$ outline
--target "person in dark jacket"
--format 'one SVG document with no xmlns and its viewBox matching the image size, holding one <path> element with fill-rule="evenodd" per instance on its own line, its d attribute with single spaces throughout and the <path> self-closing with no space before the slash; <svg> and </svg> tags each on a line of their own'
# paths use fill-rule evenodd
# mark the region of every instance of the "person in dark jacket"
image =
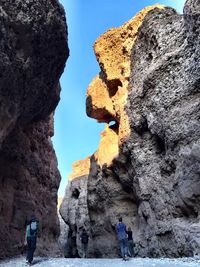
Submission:
<svg viewBox="0 0 200 267">
<path fill-rule="evenodd" d="M 119 222 L 117 224 L 116 228 L 117 236 L 119 241 L 121 253 L 121 255 L 123 259 L 123 260 L 127 260 L 127 251 L 128 253 L 127 246 L 127 242 L 126 225 L 122 222 L 122 218 L 119 218 Z"/>
<path fill-rule="evenodd" d="M 26 262 L 30 265 L 32 264 L 34 252 L 36 248 L 37 237 L 38 231 L 38 220 L 34 217 L 32 216 L 31 220 L 28 223 L 26 229 L 25 244 L 27 245 L 27 249 Z"/>
<path fill-rule="evenodd" d="M 85 229 L 84 228 L 80 237 L 81 242 L 82 246 L 82 257 L 84 258 L 88 257 L 87 256 L 88 245 L 89 237 Z"/>
<path fill-rule="evenodd" d="M 130 257 L 134 257 L 135 253 L 134 255 L 134 243 L 132 233 L 132 231 L 130 227 L 129 226 L 127 231 L 126 231 L 128 238 L 128 253 Z"/>
</svg>

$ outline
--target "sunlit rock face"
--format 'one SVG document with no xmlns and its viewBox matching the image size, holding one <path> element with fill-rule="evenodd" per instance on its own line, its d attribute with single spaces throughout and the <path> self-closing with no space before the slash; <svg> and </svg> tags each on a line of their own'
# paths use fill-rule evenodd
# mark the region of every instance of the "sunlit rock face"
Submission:
<svg viewBox="0 0 200 267">
<path fill-rule="evenodd" d="M 101 70 L 100 74 L 93 80 L 89 86 L 87 93 L 86 106 L 87 115 L 98 120 L 100 122 L 104 122 L 108 123 L 111 121 L 115 121 L 118 125 L 118 133 L 119 143 L 123 141 L 130 133 L 129 121 L 126 113 L 124 109 L 127 97 L 131 63 L 131 54 L 132 48 L 137 36 L 138 29 L 141 25 L 144 18 L 151 9 L 158 8 L 163 8 L 159 5 L 145 8 L 132 19 L 120 27 L 111 29 L 109 30 L 97 39 L 94 45 L 95 54 L 100 66 Z"/>
<path fill-rule="evenodd" d="M 34 214 L 38 217 L 40 224 L 40 237 L 38 241 L 38 253 L 44 255 L 56 252 L 55 244 L 59 233 L 59 226 L 57 214 L 57 190 L 59 185 L 60 177 L 57 167 L 57 162 L 51 139 L 54 133 L 53 126 L 53 112 L 59 100 L 60 87 L 59 82 L 60 75 L 63 71 L 66 59 L 68 55 L 66 23 L 63 9 L 57 1 L 31 0 L 23 1 L 19 0 L 13 1 L 8 0 L 0 2 L 0 32 L 1 36 L 0 47 L 0 67 L 1 71 L 0 80 L 0 159 L 1 166 L 0 171 L 0 258 L 15 255 L 21 253 L 23 248 L 26 221 Z"/>
<path fill-rule="evenodd" d="M 101 132 L 101 136 L 98 149 L 94 155 L 95 160 L 96 160 L 98 165 L 101 167 L 105 165 L 111 165 L 114 158 L 118 156 L 119 151 L 118 142 L 118 131 L 116 131 L 116 125 L 110 126 L 107 125 L 103 132 Z"/>
<path fill-rule="evenodd" d="M 62 216 L 76 237 L 76 242 L 71 244 L 71 252 L 75 248 L 79 250 L 79 239 L 81 228 L 85 227 L 90 235 L 89 256 L 94 257 L 111 257 L 119 255 L 119 246 L 116 238 L 115 225 L 121 215 L 125 223 L 133 229 L 136 246 L 135 251 L 138 256 L 160 257 L 165 256 L 171 257 L 190 256 L 200 252 L 200 232 L 199 228 L 200 186 L 199 182 L 200 174 L 200 100 L 199 96 L 200 78 L 200 66 L 199 53 L 200 43 L 199 28 L 200 18 L 199 14 L 200 6 L 200 1 L 187 1 L 184 10 L 184 15 L 177 14 L 175 10 L 170 8 L 152 7 L 144 10 L 133 19 L 119 28 L 111 29 L 96 40 L 94 48 L 101 70 L 100 74 L 95 78 L 89 86 L 87 94 L 87 114 L 101 122 L 109 123 L 115 121 L 114 126 L 107 125 L 98 149 L 90 159 L 90 167 L 87 175 L 77 177 L 69 183 L 61 209 Z M 79 193 L 74 197 L 75 187 Z"/>
<path fill-rule="evenodd" d="M 89 173 L 90 165 L 90 157 L 85 158 L 87 159 L 76 161 L 72 166 L 72 172 L 69 176 L 69 180 L 73 180 L 74 178 L 86 175 Z"/>
</svg>

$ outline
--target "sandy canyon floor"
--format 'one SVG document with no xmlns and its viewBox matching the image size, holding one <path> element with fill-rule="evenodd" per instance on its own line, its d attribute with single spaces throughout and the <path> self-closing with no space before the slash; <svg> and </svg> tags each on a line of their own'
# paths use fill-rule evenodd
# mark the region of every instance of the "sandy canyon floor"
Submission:
<svg viewBox="0 0 200 267">
<path fill-rule="evenodd" d="M 171 259 L 157 259 L 139 258 L 129 259 L 128 261 L 124 261 L 120 259 L 76 259 L 54 258 L 38 258 L 38 257 L 34 259 L 33 266 L 42 267 L 47 267 L 45 266 L 52 267 L 93 267 L 133 267 L 200 267 L 200 257 L 193 258 Z M 20 267 L 27 266 L 25 262 L 25 258 L 21 257 L 17 258 L 4 261 L 0 261 L 0 267 Z"/>
</svg>

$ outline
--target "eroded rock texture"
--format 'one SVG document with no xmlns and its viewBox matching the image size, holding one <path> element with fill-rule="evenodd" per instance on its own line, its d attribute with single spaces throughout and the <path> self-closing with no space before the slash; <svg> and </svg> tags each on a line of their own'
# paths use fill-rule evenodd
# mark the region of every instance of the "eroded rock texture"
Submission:
<svg viewBox="0 0 200 267">
<path fill-rule="evenodd" d="M 87 114 L 95 119 L 108 123 L 115 120 L 114 126 L 106 126 L 107 132 L 113 132 L 113 142 L 104 142 L 106 147 L 100 149 L 102 141 L 98 150 L 90 159 L 90 167 L 87 175 L 76 177 L 69 183 L 65 199 L 61 207 L 62 216 L 70 228 L 71 233 L 76 235 L 77 246 L 79 250 L 79 237 L 82 227 L 86 228 L 90 234 L 89 257 L 110 257 L 119 255 L 119 250 L 115 232 L 115 226 L 119 216 L 123 217 L 125 223 L 133 229 L 137 255 L 155 257 L 166 256 L 171 257 L 190 256 L 200 252 L 200 223 L 199 219 L 200 191 L 200 102 L 199 94 L 200 88 L 200 1 L 188 0 L 185 5 L 184 15 L 178 15 L 174 9 L 157 6 L 151 7 L 142 11 L 133 19 L 121 27 L 108 31 L 97 40 L 94 47 L 97 58 L 101 68 L 101 73 L 94 79 L 89 87 L 87 95 Z M 98 153 L 99 149 L 104 152 L 104 161 L 99 160 Z M 115 152 L 110 159 L 109 144 L 114 146 Z M 79 193 L 74 197 L 75 190 Z"/>
<path fill-rule="evenodd" d="M 33 213 L 37 216 L 40 222 L 40 237 L 38 241 L 38 252 L 44 255 L 55 251 L 55 243 L 59 233 L 59 226 L 57 214 L 57 190 L 59 185 L 60 177 L 57 167 L 57 162 L 51 139 L 53 132 L 53 112 L 59 100 L 60 87 L 59 82 L 60 75 L 63 71 L 66 59 L 68 55 L 66 23 L 63 9 L 56 0 L 49 1 L 41 0 L 35 1 L 31 0 L 21 1 L 2 0 L 0 4 L 0 33 L 1 37 L 0 46 L 0 167 L 0 258 L 17 254 L 22 250 L 26 222 Z"/>
</svg>

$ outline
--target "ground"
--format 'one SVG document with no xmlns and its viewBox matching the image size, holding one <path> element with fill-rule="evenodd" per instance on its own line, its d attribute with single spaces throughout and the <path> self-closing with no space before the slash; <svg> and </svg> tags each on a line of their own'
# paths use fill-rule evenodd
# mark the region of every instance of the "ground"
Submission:
<svg viewBox="0 0 200 267">
<path fill-rule="evenodd" d="M 200 267 L 200 257 L 195 258 L 171 259 L 159 259 L 137 258 L 131 259 L 126 262 L 120 259 L 76 259 L 54 258 L 35 258 L 32 266 L 41 267 L 47 267 L 45 266 L 52 267 Z M 19 258 L 7 260 L 8 261 L 0 261 L 0 267 L 23 267 L 27 266 L 24 258 L 20 257 Z"/>
</svg>

